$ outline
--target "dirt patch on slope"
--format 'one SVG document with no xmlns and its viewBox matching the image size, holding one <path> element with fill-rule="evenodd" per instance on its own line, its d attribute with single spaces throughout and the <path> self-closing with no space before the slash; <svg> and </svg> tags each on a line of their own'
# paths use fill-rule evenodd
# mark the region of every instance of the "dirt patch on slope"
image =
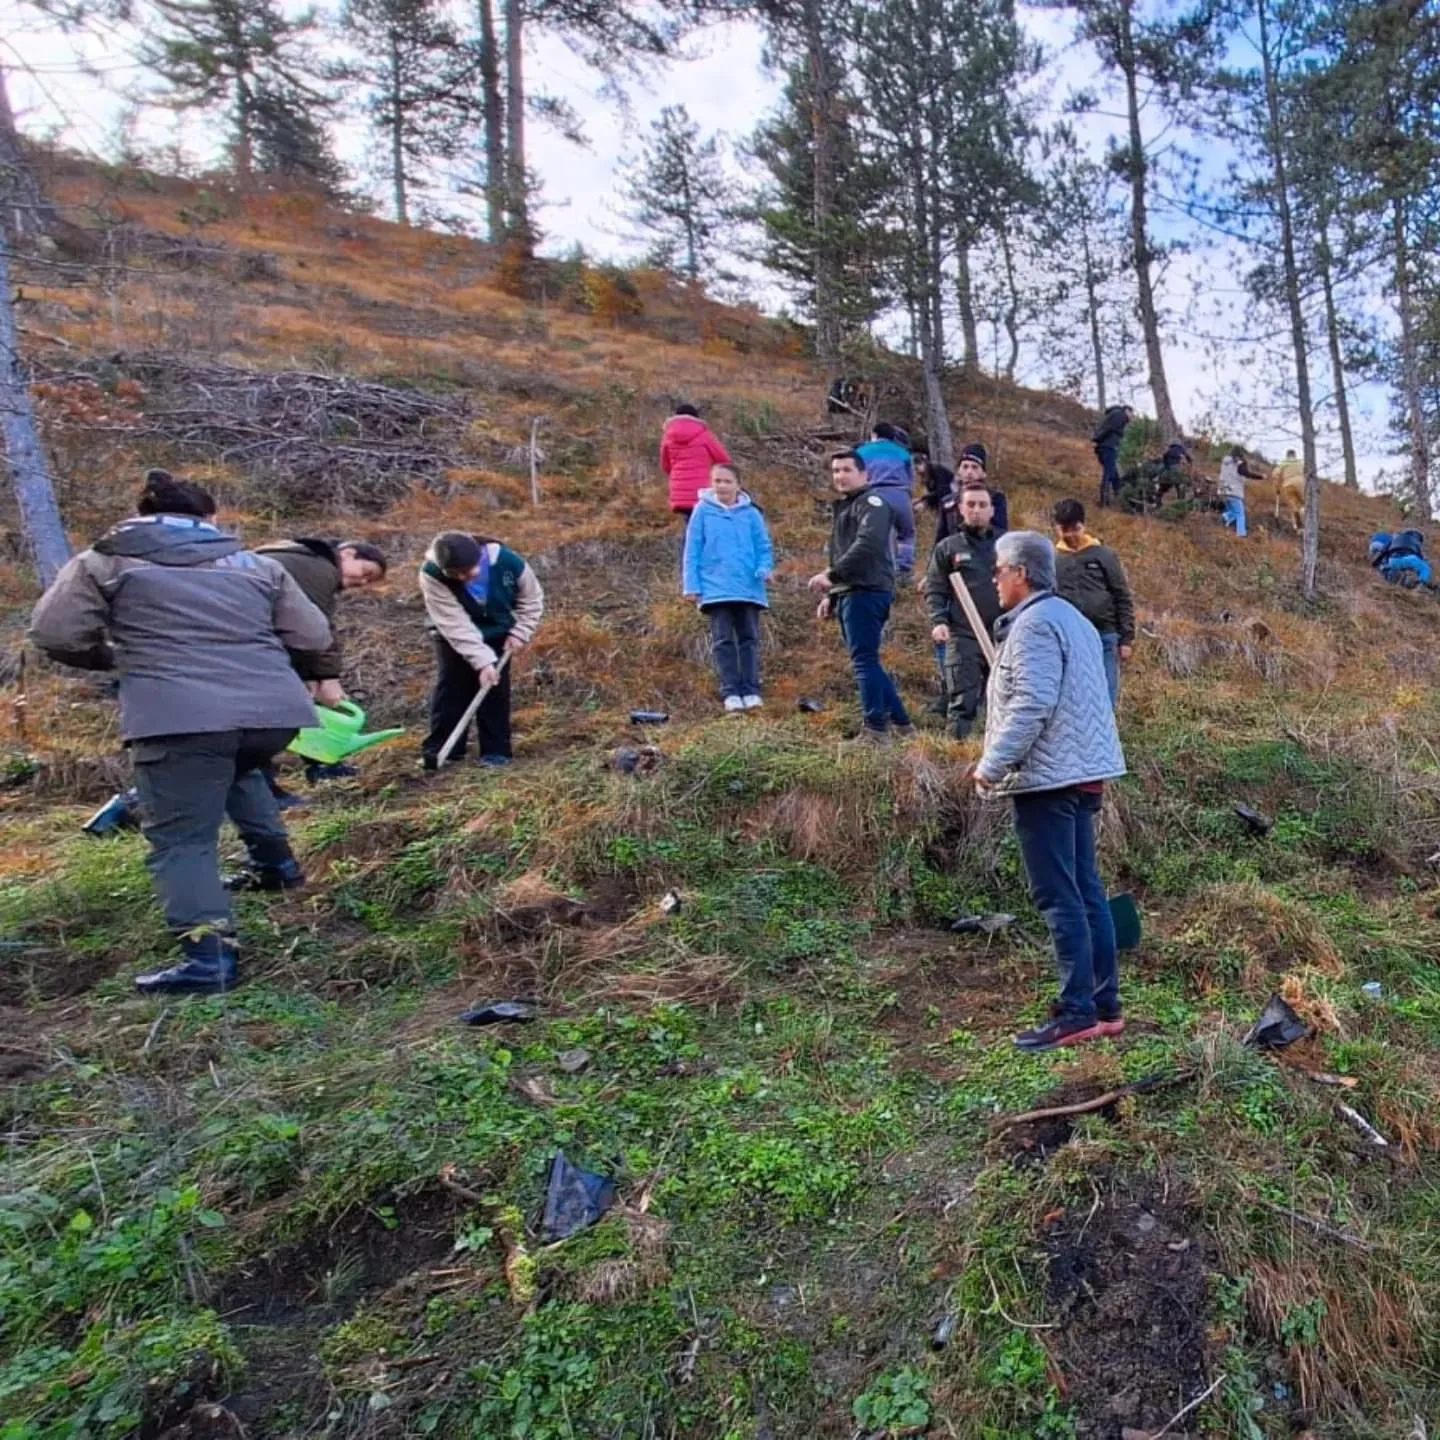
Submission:
<svg viewBox="0 0 1440 1440">
<path fill-rule="evenodd" d="M 1149 1181 L 1130 1186 L 1109 1180 L 1098 1204 L 1078 1204 L 1051 1224 L 1045 1241 L 1049 1259 L 1049 1298 L 1062 1324 L 1052 1345 L 1076 1419 L 1076 1435 L 1101 1440 L 1120 1440 L 1125 1430 L 1159 1431 L 1208 1385 L 1206 1343 L 1208 1258 L 1203 1243 L 1191 1232 L 1186 1209 Z"/>
</svg>

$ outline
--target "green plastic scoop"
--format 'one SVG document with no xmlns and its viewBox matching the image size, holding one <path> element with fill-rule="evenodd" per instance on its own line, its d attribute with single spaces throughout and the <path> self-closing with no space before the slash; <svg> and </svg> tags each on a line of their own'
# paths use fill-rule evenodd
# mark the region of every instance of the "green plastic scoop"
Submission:
<svg viewBox="0 0 1440 1440">
<path fill-rule="evenodd" d="M 354 754 L 405 734 L 403 727 L 362 734 L 366 717 L 364 711 L 352 701 L 345 700 L 335 707 L 316 707 L 321 725 L 300 730 L 287 749 L 309 761 L 320 764 L 338 764 Z"/>
</svg>

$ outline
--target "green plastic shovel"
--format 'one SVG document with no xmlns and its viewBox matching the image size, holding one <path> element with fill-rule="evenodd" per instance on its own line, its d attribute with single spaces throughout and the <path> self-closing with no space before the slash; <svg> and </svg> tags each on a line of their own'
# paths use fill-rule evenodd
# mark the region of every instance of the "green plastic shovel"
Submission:
<svg viewBox="0 0 1440 1440">
<path fill-rule="evenodd" d="M 346 700 L 333 707 L 317 707 L 320 726 L 301 729 L 288 748 L 292 752 L 311 762 L 319 764 L 338 764 L 357 753 L 405 734 L 403 727 L 362 734 L 366 718 L 364 711 L 352 701 Z"/>
</svg>

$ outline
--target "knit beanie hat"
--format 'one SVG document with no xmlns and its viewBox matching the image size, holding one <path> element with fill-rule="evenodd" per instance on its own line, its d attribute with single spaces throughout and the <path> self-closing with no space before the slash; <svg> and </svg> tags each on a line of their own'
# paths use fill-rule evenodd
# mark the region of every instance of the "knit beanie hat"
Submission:
<svg viewBox="0 0 1440 1440">
<path fill-rule="evenodd" d="M 436 563 L 442 571 L 449 573 L 468 573 L 480 563 L 481 553 L 480 545 L 473 536 L 458 532 L 446 532 L 437 537 L 433 546 Z"/>
<path fill-rule="evenodd" d="M 980 465 L 983 470 L 988 470 L 988 455 L 985 445 L 977 442 L 965 445 L 960 453 L 960 461 L 970 460 Z"/>
</svg>

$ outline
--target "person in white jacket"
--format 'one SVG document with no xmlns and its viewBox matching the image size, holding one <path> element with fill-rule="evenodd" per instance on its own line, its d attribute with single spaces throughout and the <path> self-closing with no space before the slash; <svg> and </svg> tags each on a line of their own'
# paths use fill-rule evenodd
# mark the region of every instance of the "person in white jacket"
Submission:
<svg viewBox="0 0 1440 1440">
<path fill-rule="evenodd" d="M 1224 505 L 1222 522 L 1234 528 L 1237 538 L 1246 538 L 1248 533 L 1245 500 L 1245 480 L 1264 478 L 1247 466 L 1242 448 L 1235 445 L 1221 462 L 1218 491 Z"/>
<path fill-rule="evenodd" d="M 434 538 L 418 576 L 436 652 L 437 678 L 430 705 L 430 729 L 421 750 L 425 770 L 436 770 L 440 751 L 482 686 L 492 687 L 475 715 L 481 763 L 492 767 L 508 764 L 512 754 L 510 668 L 499 666 L 502 656 L 523 650 L 533 639 L 544 612 L 544 595 L 538 580 L 524 559 L 496 540 L 449 531 Z M 451 756 L 463 758 L 467 738 L 462 735 Z"/>
</svg>

